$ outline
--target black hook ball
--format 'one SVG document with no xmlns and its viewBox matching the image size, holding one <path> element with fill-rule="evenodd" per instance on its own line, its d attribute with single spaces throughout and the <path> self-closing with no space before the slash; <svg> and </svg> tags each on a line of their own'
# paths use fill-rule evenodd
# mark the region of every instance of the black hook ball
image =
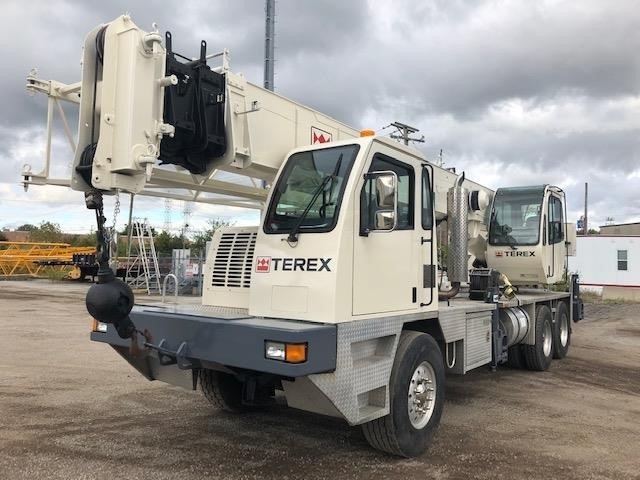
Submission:
<svg viewBox="0 0 640 480">
<path fill-rule="evenodd" d="M 126 318 L 132 309 L 134 304 L 134 296 L 130 287 L 124 282 L 116 277 L 106 283 L 97 283 L 91 286 L 86 295 L 86 306 L 89 313 L 96 319 L 101 322 L 114 324 Z"/>
</svg>

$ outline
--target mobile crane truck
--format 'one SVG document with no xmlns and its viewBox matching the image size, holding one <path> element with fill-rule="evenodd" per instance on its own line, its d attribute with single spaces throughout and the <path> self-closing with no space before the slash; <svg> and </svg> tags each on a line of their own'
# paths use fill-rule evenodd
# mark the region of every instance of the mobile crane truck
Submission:
<svg viewBox="0 0 640 480">
<path fill-rule="evenodd" d="M 360 425 L 371 446 L 406 458 L 424 453 L 438 427 L 444 406 L 446 375 L 507 363 L 534 371 L 546 371 L 552 361 L 568 355 L 573 322 L 583 318 L 576 276 L 571 276 L 568 291 L 551 291 L 547 286 L 567 279 L 567 257 L 575 247 L 575 229 L 567 221 L 564 190 L 548 185 L 491 190 L 426 160 L 421 152 L 369 131 L 358 131 L 327 116 L 250 83 L 230 70 L 227 52 L 217 55 L 223 65 L 211 68 L 204 41 L 195 60 L 173 52 L 171 35 L 140 30 L 126 14 L 91 31 L 85 39 L 81 82 L 69 85 L 29 76 L 27 88 L 79 104 L 78 136 L 72 176 L 66 184 L 85 193 L 86 205 L 97 213 L 99 279 L 87 293 L 86 306 L 94 319 L 90 340 L 109 344 L 146 378 L 202 391 L 215 406 L 234 413 L 270 402 L 278 390 L 290 407 L 342 418 L 352 425 Z M 162 196 L 164 190 L 231 195 L 263 204 L 260 226 L 220 228 L 215 233 L 206 265 L 202 305 L 134 305 L 132 290 L 109 270 L 102 196 L 116 192 Z M 438 264 L 436 225 L 446 221 L 448 236 L 446 267 Z M 41 174 L 24 171 L 24 184 L 65 184 L 48 178 L 48 168 Z M 439 279 L 445 269 L 451 288 L 440 290 Z M 269 190 L 237 179 L 269 181 Z M 225 171 L 233 182 L 213 178 Z"/>
</svg>

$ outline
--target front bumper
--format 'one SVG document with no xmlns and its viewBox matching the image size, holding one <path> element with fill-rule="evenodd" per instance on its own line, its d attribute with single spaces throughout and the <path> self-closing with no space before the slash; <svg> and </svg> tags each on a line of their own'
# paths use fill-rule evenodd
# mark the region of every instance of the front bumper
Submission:
<svg viewBox="0 0 640 480">
<path fill-rule="evenodd" d="M 285 320 L 255 317 L 241 314 L 228 314 L 215 317 L 195 314 L 172 312 L 169 308 L 155 307 L 135 307 L 130 316 L 137 329 L 150 333 L 149 343 L 159 348 L 145 349 L 142 355 L 133 355 L 130 350 L 131 340 L 120 338 L 112 325 L 107 325 L 107 332 L 92 332 L 90 337 L 92 341 L 108 343 L 147 378 L 154 379 L 158 363 L 162 365 L 171 363 L 184 370 L 211 365 L 242 369 L 288 377 L 297 377 L 333 371 L 336 366 L 336 347 L 337 329 L 335 325 L 322 324 L 293 320 Z M 308 343 L 307 362 L 292 364 L 265 358 L 265 340 L 289 343 Z"/>
</svg>

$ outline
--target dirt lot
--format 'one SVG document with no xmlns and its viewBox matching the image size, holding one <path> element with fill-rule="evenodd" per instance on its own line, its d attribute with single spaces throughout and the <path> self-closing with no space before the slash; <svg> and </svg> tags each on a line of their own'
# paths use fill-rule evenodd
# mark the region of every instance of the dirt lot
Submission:
<svg viewBox="0 0 640 480">
<path fill-rule="evenodd" d="M 541 373 L 502 369 L 495 373 L 482 369 L 464 377 L 450 377 L 444 416 L 436 441 L 428 453 L 414 460 L 397 459 L 371 450 L 358 428 L 348 428 L 343 422 L 280 407 L 237 417 L 212 411 L 205 399 L 196 393 L 145 380 L 107 346 L 88 341 L 89 321 L 82 302 L 87 286 L 38 281 L 34 282 L 0 282 L 0 477 L 5 479 L 188 478 L 293 478 L 490 479 L 640 479 L 640 304 L 587 305 L 586 320 L 574 327 L 573 343 L 569 357 Z"/>
</svg>

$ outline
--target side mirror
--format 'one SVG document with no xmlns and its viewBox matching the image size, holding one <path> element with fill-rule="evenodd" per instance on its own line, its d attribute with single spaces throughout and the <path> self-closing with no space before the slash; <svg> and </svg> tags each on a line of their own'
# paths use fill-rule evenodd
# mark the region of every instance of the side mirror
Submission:
<svg viewBox="0 0 640 480">
<path fill-rule="evenodd" d="M 396 173 L 391 171 L 379 171 L 365 174 L 365 179 L 368 183 L 369 187 L 364 189 L 367 191 L 368 200 L 364 202 L 367 206 L 363 212 L 363 223 L 361 223 L 361 235 L 367 236 L 371 231 L 392 231 L 397 226 L 397 216 L 398 204 L 397 195 L 398 181 Z"/>
<path fill-rule="evenodd" d="M 394 211 L 386 210 L 388 211 L 379 210 L 381 211 L 376 212 L 375 223 L 375 230 L 391 230 L 395 227 L 396 223 L 396 216 Z"/>
<path fill-rule="evenodd" d="M 380 209 L 394 209 L 396 203 L 397 183 L 397 177 L 395 173 L 391 172 L 385 172 L 375 177 L 375 187 L 377 206 Z"/>
</svg>

